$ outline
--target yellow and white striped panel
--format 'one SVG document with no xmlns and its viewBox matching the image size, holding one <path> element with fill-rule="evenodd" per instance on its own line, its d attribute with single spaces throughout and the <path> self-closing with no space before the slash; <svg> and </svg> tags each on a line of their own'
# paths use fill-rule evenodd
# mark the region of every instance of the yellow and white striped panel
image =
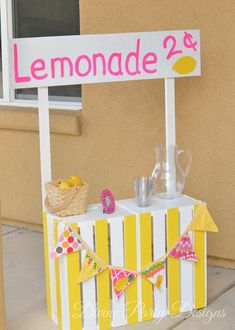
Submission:
<svg viewBox="0 0 235 330">
<path fill-rule="evenodd" d="M 180 313 L 180 260 L 170 257 L 167 258 L 168 276 L 168 304 L 169 314 L 175 314 Z M 180 236 L 179 229 L 179 209 L 177 208 L 167 209 L 167 247 L 168 251 L 175 245 L 178 240 Z"/>
<path fill-rule="evenodd" d="M 110 221 L 110 259 L 111 265 L 122 267 L 125 268 L 124 262 L 125 258 L 124 251 L 124 218 L 120 216 Z M 126 324 L 126 313 L 125 294 L 121 295 L 117 300 L 114 291 L 112 287 L 112 327 L 122 326 L 122 325 Z"/>
<path fill-rule="evenodd" d="M 77 279 L 78 273 L 80 269 L 80 250 L 79 252 L 75 252 L 66 256 L 62 256 L 54 260 L 55 264 L 55 277 L 53 295 L 55 294 L 56 299 L 55 299 L 57 318 L 57 323 L 60 329 L 65 330 L 82 330 L 82 310 L 81 293 L 80 284 L 77 283 Z M 54 243 L 58 240 L 59 236 L 63 233 L 65 226 L 63 223 L 58 223 L 57 219 L 53 220 Z M 78 229 L 78 224 L 72 224 L 71 226 L 76 232 Z"/>
<path fill-rule="evenodd" d="M 142 269 L 148 265 L 153 261 L 152 258 L 152 220 L 151 213 L 141 213 L 139 217 L 140 225 L 139 224 L 140 234 L 140 256 L 141 262 L 140 264 Z M 141 314 L 142 312 L 141 318 L 143 321 L 153 319 L 153 286 L 148 280 L 141 276 L 141 293 L 142 303 Z"/>
<path fill-rule="evenodd" d="M 125 263 L 125 268 L 133 270 L 137 270 L 137 251 L 136 228 L 136 215 L 124 216 L 124 241 Z M 127 323 L 130 324 L 138 322 L 138 304 L 137 283 L 137 279 L 126 289 L 126 311 Z"/>
<path fill-rule="evenodd" d="M 193 310 L 194 306 L 194 266 L 195 262 L 181 259 L 180 262 L 180 286 L 181 292 L 180 290 L 181 302 L 181 312 L 184 312 Z M 180 235 L 182 235 L 185 231 L 191 221 L 193 213 L 193 205 L 188 205 L 190 206 L 186 206 L 179 208 L 180 220 Z M 189 231 L 189 235 L 191 239 L 191 240 L 193 244 L 193 233 Z"/>
<path fill-rule="evenodd" d="M 110 284 L 110 276 L 108 270 L 80 284 L 77 283 L 77 276 L 85 254 L 85 250 L 54 260 L 49 256 L 55 242 L 64 228 L 64 224 L 60 223 L 50 215 L 44 214 L 43 218 L 44 232 L 45 258 L 48 312 L 50 317 L 62 330 L 107 329 L 113 326 L 120 326 L 137 322 L 141 320 L 148 320 L 158 316 L 159 308 L 163 314 L 174 314 L 187 310 L 205 307 L 206 301 L 206 233 L 197 231 L 189 233 L 194 245 L 195 252 L 199 259 L 198 263 L 167 257 L 167 281 L 162 282 L 163 290 L 156 289 L 146 279 L 139 276 L 127 289 L 117 302 Z M 174 245 L 187 227 L 191 219 L 194 210 L 197 206 L 189 206 L 135 215 L 130 215 L 113 219 L 90 221 L 72 225 L 73 230 L 78 231 L 78 227 L 83 238 L 92 249 L 109 264 L 134 270 L 141 269 L 162 255 Z"/>
<path fill-rule="evenodd" d="M 80 251 L 78 251 L 68 255 L 66 258 L 67 260 L 67 280 L 68 292 L 69 314 L 69 318 L 70 330 L 82 330 L 82 312 L 81 289 L 81 284 L 77 283 L 78 274 L 81 268 L 80 263 Z M 71 227 L 77 234 L 78 231 L 78 224 L 72 224 Z"/>
<path fill-rule="evenodd" d="M 97 312 L 97 297 L 96 293 L 97 289 L 96 284 L 96 277 L 92 277 L 86 281 L 81 284 L 82 288 L 82 295 L 83 301 L 82 299 L 83 309 L 83 329 L 97 329 L 97 321 L 98 317 Z M 86 243 L 95 251 L 94 237 L 95 231 L 95 222 L 91 221 L 87 222 L 84 221 L 79 224 L 81 236 Z M 82 252 L 82 260 L 84 260 L 85 255 L 86 251 L 84 249 Z"/>
<path fill-rule="evenodd" d="M 110 284 L 109 269 L 106 269 L 101 273 L 97 275 L 97 301 L 98 313 L 99 317 L 98 318 L 98 325 L 100 330 L 110 329 L 111 325 L 111 309 L 110 298 L 111 300 L 110 293 Z M 109 252 L 108 229 L 108 220 L 97 220 L 95 224 L 95 231 L 96 251 L 97 255 L 103 259 L 109 265 Z"/>
<path fill-rule="evenodd" d="M 47 298 L 47 302 L 48 312 L 49 316 L 54 323 L 58 325 L 57 308 L 56 285 L 56 264 L 55 259 L 51 258 L 50 255 L 51 252 L 54 247 L 55 241 L 55 228 L 53 216 L 44 212 L 43 215 L 43 219 L 44 241 L 44 248 L 45 262 L 46 282 Z"/>
<path fill-rule="evenodd" d="M 166 210 L 160 210 L 152 212 L 153 225 L 152 227 L 153 234 L 152 232 L 153 244 L 153 260 L 156 260 L 162 257 L 166 252 L 166 243 L 165 236 L 166 220 L 165 222 L 166 214 Z M 154 318 L 161 318 L 167 315 L 167 298 L 166 275 L 166 271 L 163 275 L 163 281 L 160 290 L 156 287 L 154 287 Z"/>
<path fill-rule="evenodd" d="M 56 292 L 57 312 L 57 316 L 59 329 L 63 329 L 62 322 L 63 324 L 62 313 L 62 304 L 61 285 L 61 259 L 63 258 L 57 258 L 55 260 L 55 264 L 56 288 Z M 58 241 L 59 237 L 62 232 L 62 230 L 59 230 L 59 226 L 57 220 L 58 219 L 54 219 L 54 236 L 55 234 L 54 240 L 57 241 Z"/>
<path fill-rule="evenodd" d="M 194 240 L 194 249 L 199 261 L 198 263 L 195 263 L 194 272 L 194 279 L 195 283 L 194 288 L 194 307 L 195 309 L 199 309 L 205 307 L 207 303 L 206 292 L 207 288 L 206 269 L 207 269 L 206 264 L 206 232 L 202 231 L 195 231 L 193 232 Z M 198 205 L 194 205 L 194 212 L 196 212 Z"/>
<path fill-rule="evenodd" d="M 50 259 L 49 242 L 50 238 L 48 234 L 48 221 L 47 214 L 44 210 L 43 215 L 43 223 L 44 243 L 44 251 L 45 265 L 46 285 L 46 289 L 47 305 L 48 315 L 51 320 L 52 318 L 52 309 L 51 292 L 50 273 Z"/>
<path fill-rule="evenodd" d="M 70 326 L 69 305 L 69 298 L 68 283 L 67 261 L 67 257 L 68 256 L 64 255 L 56 259 L 56 266 L 58 262 L 59 271 L 59 275 L 56 271 L 56 281 L 57 285 L 56 288 L 58 288 L 56 293 L 58 310 L 61 314 L 58 314 L 58 319 L 61 325 L 60 328 L 64 330 L 70 330 Z M 64 231 L 65 227 L 65 225 L 61 223 L 58 223 L 57 233 L 58 239 Z M 58 300 L 58 295 L 60 295 L 59 299 Z M 58 283 L 59 281 L 59 285 L 58 287 Z"/>
<path fill-rule="evenodd" d="M 96 296 L 96 278 L 94 277 L 86 281 L 81 284 L 77 283 L 78 275 L 81 268 L 81 258 L 83 261 L 86 251 L 82 249 L 82 251 L 75 252 L 66 256 L 62 256 L 55 261 L 59 265 L 56 268 L 56 284 L 57 292 L 56 290 L 58 316 L 58 320 L 60 325 L 60 329 L 65 330 L 72 330 L 93 329 L 97 329 L 97 315 L 96 311 L 97 307 Z M 71 224 L 72 229 L 77 232 L 79 228 L 83 238 L 92 249 L 94 249 L 94 222 L 89 222 L 78 224 Z M 62 233 L 64 229 L 64 224 L 60 223 L 58 226 L 58 234 Z M 60 270 L 58 275 L 57 268 Z"/>
</svg>

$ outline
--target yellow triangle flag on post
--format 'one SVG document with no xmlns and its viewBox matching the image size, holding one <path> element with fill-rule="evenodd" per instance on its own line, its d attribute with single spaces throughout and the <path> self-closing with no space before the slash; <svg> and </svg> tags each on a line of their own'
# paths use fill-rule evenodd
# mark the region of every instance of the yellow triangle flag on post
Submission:
<svg viewBox="0 0 235 330">
<path fill-rule="evenodd" d="M 203 231 L 218 232 L 218 229 L 211 216 L 206 206 L 207 205 L 202 205 L 200 212 L 196 215 L 192 222 L 189 226 L 187 230 L 190 231 L 194 231 L 198 230 L 199 231 Z"/>
</svg>

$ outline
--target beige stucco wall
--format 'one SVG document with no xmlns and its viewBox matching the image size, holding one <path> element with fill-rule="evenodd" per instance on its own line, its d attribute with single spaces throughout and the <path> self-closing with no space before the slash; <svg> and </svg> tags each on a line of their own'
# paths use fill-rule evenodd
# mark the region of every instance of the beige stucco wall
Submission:
<svg viewBox="0 0 235 330">
<path fill-rule="evenodd" d="M 193 165 L 187 181 L 185 192 L 193 197 L 206 200 L 210 210 L 219 228 L 219 234 L 209 234 L 208 243 L 208 255 L 235 260 L 234 248 L 235 232 L 235 208 L 234 204 L 235 192 L 235 151 L 234 72 L 234 38 L 235 34 L 234 23 L 235 6 L 233 0 L 218 1 L 202 0 L 193 1 L 171 0 L 127 0 L 123 1 L 109 0 L 81 0 L 81 33 L 99 33 L 183 29 L 201 29 L 202 64 L 202 77 L 178 79 L 176 83 L 177 144 L 190 147 L 193 157 Z M 65 131 L 60 127 L 58 114 L 51 115 L 54 127 L 52 140 L 53 178 L 64 177 L 70 174 L 78 173 L 91 184 L 90 202 L 97 202 L 102 188 L 109 187 L 118 199 L 132 196 L 132 180 L 134 176 L 151 173 L 154 162 L 153 148 L 156 144 L 164 142 L 164 80 L 156 80 L 83 86 L 83 117 L 78 119 L 73 115 L 61 117 Z M 21 119 L 15 119 L 13 112 L 8 118 L 8 110 L 4 109 L 0 114 L 0 126 L 5 128 L 0 130 L 0 175 L 2 210 L 3 218 L 24 223 L 41 224 L 39 149 L 38 135 L 36 131 L 36 117 L 29 111 L 20 116 L 20 109 L 16 110 Z M 21 121 L 28 124 L 19 127 Z M 81 124 L 83 130 L 79 136 Z"/>
</svg>

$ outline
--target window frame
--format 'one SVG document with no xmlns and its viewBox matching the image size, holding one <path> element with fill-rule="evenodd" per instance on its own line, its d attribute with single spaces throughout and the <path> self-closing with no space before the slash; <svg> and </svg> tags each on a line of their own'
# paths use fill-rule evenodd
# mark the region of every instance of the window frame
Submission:
<svg viewBox="0 0 235 330">
<path fill-rule="evenodd" d="M 12 0 L 0 0 L 0 6 L 1 28 L 1 38 L 2 60 L 2 82 L 3 96 L 0 100 L 0 106 L 26 107 L 30 107 L 32 108 L 37 107 L 37 100 L 19 99 L 15 99 L 15 93 L 14 89 L 10 88 L 10 77 L 9 44 L 9 40 L 13 38 L 13 19 L 12 4 Z M 76 101 L 67 101 L 49 101 L 49 105 L 51 109 L 72 110 L 82 110 L 82 102 Z"/>
</svg>

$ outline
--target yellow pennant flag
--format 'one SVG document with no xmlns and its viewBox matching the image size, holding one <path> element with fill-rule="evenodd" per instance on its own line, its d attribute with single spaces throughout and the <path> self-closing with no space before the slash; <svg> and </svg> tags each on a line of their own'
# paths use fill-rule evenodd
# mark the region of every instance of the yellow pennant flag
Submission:
<svg viewBox="0 0 235 330">
<path fill-rule="evenodd" d="M 198 230 L 199 231 L 203 231 L 218 232 L 218 229 L 211 216 L 206 206 L 207 205 L 202 205 L 200 212 L 196 215 L 192 222 L 187 229 L 189 231 L 194 231 Z"/>
<path fill-rule="evenodd" d="M 80 283 L 87 280 L 92 277 L 100 273 L 107 268 L 107 265 L 103 262 L 94 254 L 90 251 L 86 251 L 86 254 L 83 263 L 82 268 L 78 276 L 78 283 Z"/>
<path fill-rule="evenodd" d="M 149 281 L 159 289 L 160 289 L 163 280 L 163 276 L 164 274 L 166 261 L 164 260 L 157 260 L 149 266 L 144 268 L 141 272 L 141 275 Z"/>
</svg>

